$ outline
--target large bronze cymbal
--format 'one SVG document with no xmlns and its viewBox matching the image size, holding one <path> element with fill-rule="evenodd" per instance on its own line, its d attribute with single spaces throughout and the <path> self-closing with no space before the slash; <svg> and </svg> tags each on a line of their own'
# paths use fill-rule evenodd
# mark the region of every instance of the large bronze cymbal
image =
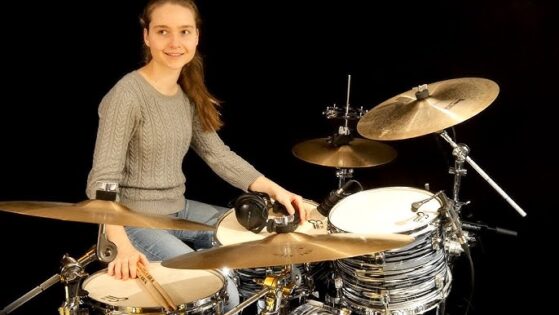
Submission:
<svg viewBox="0 0 559 315">
<path fill-rule="evenodd" d="M 347 145 L 335 146 L 329 142 L 329 138 L 320 138 L 305 141 L 295 145 L 292 150 L 293 154 L 298 158 L 307 162 L 324 166 L 340 168 L 359 168 L 377 166 L 390 162 L 397 156 L 396 151 L 389 145 L 367 139 L 357 138 L 352 139 Z"/>
<path fill-rule="evenodd" d="M 422 87 L 413 89 L 391 98 L 376 106 L 362 117 L 357 124 L 357 130 L 363 137 L 376 140 L 396 140 L 416 137 L 440 131 L 460 123 L 479 113 L 490 105 L 496 98 L 499 92 L 499 86 L 493 81 L 483 78 L 469 77 L 436 82 L 427 85 L 427 91 L 419 91 Z"/>
<path fill-rule="evenodd" d="M 281 234 L 274 234 L 263 239 L 197 251 L 185 254 L 163 261 L 162 265 L 169 268 L 186 269 L 200 269 L 231 268 L 236 269 L 275 266 L 333 260 L 368 254 L 404 246 L 414 241 L 412 236 L 397 234 L 355 234 L 345 233 L 310 235 L 297 232 Z"/>
<path fill-rule="evenodd" d="M 0 202 L 0 210 L 25 215 L 69 221 L 104 224 L 108 224 L 141 227 L 183 230 L 215 230 L 214 227 L 191 221 L 164 216 L 150 215 L 135 212 L 123 205 L 116 202 L 100 200 L 87 200 L 74 204 L 70 203 L 50 202 L 22 201 L 6 201 Z"/>
</svg>

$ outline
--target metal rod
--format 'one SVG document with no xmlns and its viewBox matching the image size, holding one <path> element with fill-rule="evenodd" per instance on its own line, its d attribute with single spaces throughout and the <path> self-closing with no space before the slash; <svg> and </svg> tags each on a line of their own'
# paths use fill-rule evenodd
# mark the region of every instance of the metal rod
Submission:
<svg viewBox="0 0 559 315">
<path fill-rule="evenodd" d="M 341 188 L 346 182 L 348 178 L 353 178 L 353 169 L 349 168 L 340 168 L 336 170 L 336 177 L 338 177 L 338 188 Z"/>
<path fill-rule="evenodd" d="M 348 122 L 349 118 L 348 117 L 349 113 L 350 101 L 350 93 L 351 79 L 351 75 L 348 75 L 347 93 L 346 100 L 345 120 L 345 127 L 348 128 Z"/>
<path fill-rule="evenodd" d="M 260 298 L 268 293 L 271 289 L 266 287 L 255 294 L 243 302 L 239 304 L 223 315 L 232 315 L 244 309 L 248 306 L 253 303 Z"/>
<path fill-rule="evenodd" d="M 60 281 L 60 274 L 55 274 L 45 281 L 22 296 L 7 306 L 2 310 L 0 312 L 2 315 L 10 313 L 33 298 L 39 294 L 43 292 L 53 285 Z"/>
<path fill-rule="evenodd" d="M 528 214 L 511 198 L 497 185 L 497 183 L 492 180 L 487 173 L 485 173 L 469 156 L 465 156 L 465 161 L 472 166 L 473 169 L 477 171 L 480 176 L 490 184 L 509 204 L 523 217 Z M 446 131 L 441 131 L 440 136 L 445 140 L 454 148 L 458 148 L 460 146 L 454 142 L 450 137 Z"/>
<path fill-rule="evenodd" d="M 4 315 L 10 313 L 36 296 L 60 281 L 61 281 L 61 275 L 57 273 L 36 287 L 29 291 L 25 294 L 10 304 L 0 311 L 0 315 Z M 83 256 L 79 258 L 77 262 L 81 265 L 82 268 L 96 259 L 96 246 L 92 246 Z"/>
</svg>

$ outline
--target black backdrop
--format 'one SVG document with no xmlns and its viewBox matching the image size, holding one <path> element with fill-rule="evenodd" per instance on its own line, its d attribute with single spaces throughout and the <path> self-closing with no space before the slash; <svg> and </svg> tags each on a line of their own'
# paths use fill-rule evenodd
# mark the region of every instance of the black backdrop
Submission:
<svg viewBox="0 0 559 315">
<path fill-rule="evenodd" d="M 550 301 L 556 265 L 550 257 L 555 247 L 553 211 L 557 174 L 554 153 L 557 60 L 558 52 L 556 25 L 557 11 L 552 1 L 473 1 L 374 2 L 352 1 L 329 3 L 322 1 L 247 2 L 199 1 L 204 22 L 200 49 L 205 57 L 208 87 L 224 102 L 222 138 L 236 151 L 272 179 L 307 198 L 319 201 L 338 185 L 334 169 L 304 162 L 292 156 L 291 147 L 304 140 L 329 136 L 335 131 L 340 121 L 328 120 L 321 113 L 329 105 L 345 106 L 347 75 L 352 74 L 351 107 L 370 109 L 385 100 L 420 84 L 475 75 L 493 80 L 501 87 L 497 99 L 483 112 L 455 126 L 457 140 L 471 147 L 471 156 L 529 215 L 523 218 L 471 168 L 463 181 L 460 199 L 472 201 L 462 212 L 469 220 L 518 231 L 518 238 L 491 233 L 478 234 L 479 244 L 471 250 L 477 271 L 472 314 L 533 312 Z M 76 202 L 85 200 L 84 188 L 91 161 L 97 126 L 97 107 L 101 98 L 120 77 L 140 65 L 141 32 L 137 20 L 144 1 L 101 1 L 27 4 L 5 7 L 5 14 L 14 15 L 16 22 L 4 23 L 4 99 L 0 108 L 0 200 L 26 200 Z M 96 225 L 37 218 L 0 212 L 2 291 L 0 302 L 2 308 L 59 271 L 60 259 L 65 252 L 77 258 L 96 242 Z M 389 143 L 399 152 L 396 160 L 383 166 L 355 170 L 355 177 L 368 189 L 391 186 L 421 187 L 428 182 L 433 190 L 452 190 L 452 177 L 447 173 L 451 160 L 450 147 L 433 134 Z M 213 174 L 194 154 L 188 154 L 184 166 L 188 179 L 187 197 L 224 205 L 240 193 Z M 19 308 L 14 314 L 55 314 L 64 297 L 60 283 Z M 461 314 L 469 289 L 467 261 L 464 256 L 457 263 L 448 312 Z M 86 271 L 93 273 L 101 268 L 92 264 Z"/>
</svg>

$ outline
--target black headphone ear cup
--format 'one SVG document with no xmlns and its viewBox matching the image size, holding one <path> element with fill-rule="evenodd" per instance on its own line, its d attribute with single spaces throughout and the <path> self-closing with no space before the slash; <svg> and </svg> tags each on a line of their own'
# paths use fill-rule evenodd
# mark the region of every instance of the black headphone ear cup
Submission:
<svg viewBox="0 0 559 315">
<path fill-rule="evenodd" d="M 294 232 L 297 228 L 300 222 L 300 216 L 299 212 L 296 211 L 294 215 L 293 221 L 286 224 L 282 223 L 280 224 L 276 224 L 276 223 L 273 219 L 269 219 L 266 225 L 267 229 L 268 232 L 285 233 Z M 286 208 L 282 205 L 279 205 L 283 207 L 283 211 L 281 207 L 278 212 L 283 213 L 287 216 L 289 215 Z M 278 202 L 274 203 L 274 209 L 278 203 L 276 203 Z"/>
<path fill-rule="evenodd" d="M 268 217 L 268 212 L 266 200 L 259 195 L 251 193 L 245 193 L 237 198 L 234 203 L 235 212 L 237 220 L 244 228 L 258 234 L 266 225 Z"/>
<path fill-rule="evenodd" d="M 277 227 L 273 219 L 268 219 L 266 224 L 266 228 L 269 233 L 271 233 L 275 232 Z"/>
<path fill-rule="evenodd" d="M 275 225 L 274 230 L 274 232 L 279 233 L 285 233 L 294 232 L 296 229 L 298 225 L 298 223 L 292 222 L 285 225 L 279 225 L 273 224 Z"/>
</svg>

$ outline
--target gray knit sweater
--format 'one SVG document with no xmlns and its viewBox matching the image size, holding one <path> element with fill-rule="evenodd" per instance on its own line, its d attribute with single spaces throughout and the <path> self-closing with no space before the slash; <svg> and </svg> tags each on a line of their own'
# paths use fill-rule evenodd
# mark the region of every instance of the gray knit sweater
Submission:
<svg viewBox="0 0 559 315">
<path fill-rule="evenodd" d="M 168 96 L 161 94 L 144 79 L 138 71 L 133 71 L 122 78 L 107 94 L 102 100 L 99 107 L 99 124 L 92 168 L 89 174 L 86 193 L 89 198 L 95 199 L 96 181 L 118 182 L 120 202 L 136 211 L 154 214 L 169 214 L 181 210 L 185 203 L 185 186 L 186 178 L 182 170 L 182 162 L 190 146 L 210 167 L 216 174 L 235 187 L 244 190 L 261 174 L 251 165 L 232 151 L 225 145 L 216 132 L 203 132 L 195 108 L 181 89 L 176 95 Z"/>
</svg>

